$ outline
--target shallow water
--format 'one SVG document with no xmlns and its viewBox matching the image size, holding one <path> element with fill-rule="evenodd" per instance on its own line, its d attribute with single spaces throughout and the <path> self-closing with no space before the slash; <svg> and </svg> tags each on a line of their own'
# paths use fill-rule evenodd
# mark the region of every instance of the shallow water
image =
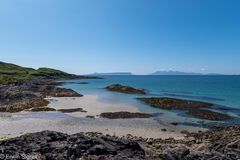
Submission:
<svg viewBox="0 0 240 160">
<path fill-rule="evenodd" d="M 121 104 L 123 103 L 132 105 L 136 106 L 139 110 L 143 112 L 154 113 L 164 113 L 161 119 L 169 120 L 173 121 L 177 121 L 183 124 L 192 125 L 196 125 L 205 126 L 206 123 L 210 124 L 214 123 L 209 121 L 197 119 L 186 115 L 182 113 L 162 110 L 150 107 L 140 102 L 135 98 L 142 97 L 142 95 L 132 95 L 113 92 L 110 92 L 104 89 L 106 86 L 117 83 L 147 90 L 148 94 L 143 96 L 143 97 L 159 96 L 164 97 L 169 97 L 186 99 L 195 100 L 213 103 L 218 106 L 229 107 L 233 109 L 226 111 L 221 111 L 229 114 L 233 116 L 233 119 L 226 122 L 216 122 L 219 124 L 227 124 L 240 123 L 239 117 L 240 115 L 240 76 L 101 76 L 105 79 L 96 79 L 74 80 L 70 80 L 76 82 L 89 82 L 89 84 L 68 84 L 62 87 L 70 88 L 78 92 L 83 94 L 94 95 L 98 95 L 101 101 L 108 102 L 112 102 Z"/>
</svg>

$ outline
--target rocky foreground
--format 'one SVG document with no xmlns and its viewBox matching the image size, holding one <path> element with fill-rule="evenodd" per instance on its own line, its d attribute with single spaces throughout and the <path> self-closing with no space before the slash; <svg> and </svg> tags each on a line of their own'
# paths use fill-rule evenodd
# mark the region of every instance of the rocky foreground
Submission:
<svg viewBox="0 0 240 160">
<path fill-rule="evenodd" d="M 184 139 L 180 140 L 170 139 L 151 139 L 136 137 L 129 135 L 125 137 L 106 136 L 99 133 L 80 133 L 71 135 L 50 131 L 44 131 L 42 132 L 24 135 L 16 138 L 0 141 L 0 159 L 9 159 L 13 160 L 22 159 L 32 159 L 43 160 L 47 159 L 56 160 L 61 160 L 66 159 L 73 160 L 77 159 L 86 160 L 116 160 L 129 159 L 138 160 L 142 159 L 151 160 L 209 160 L 235 160 L 240 159 L 240 127 L 238 126 L 214 128 L 208 131 L 196 133 L 186 133 L 187 135 Z"/>
<path fill-rule="evenodd" d="M 26 135 L 20 137 L 7 140 L 0 142 L 0 154 L 3 159 L 7 159 L 8 156 L 12 160 L 27 159 L 23 157 L 28 157 L 33 159 L 44 160 L 73 160 L 81 158 L 82 159 L 93 159 L 91 160 L 106 159 L 118 160 L 127 159 L 140 159 L 144 158 L 144 151 L 137 142 L 121 138 L 106 136 L 100 135 L 102 134 L 92 133 L 86 134 L 82 133 L 71 135 L 50 131 L 44 131 L 42 132 Z"/>
<path fill-rule="evenodd" d="M 178 110 L 185 111 L 187 114 L 197 118 L 209 120 L 218 121 L 228 120 L 232 118 L 228 115 L 223 113 L 217 112 L 210 110 L 214 105 L 214 104 L 202 102 L 187 100 L 176 99 L 172 98 L 160 97 L 153 97 L 151 98 L 137 98 L 141 101 L 153 107 L 168 110 Z M 223 109 L 218 109 L 221 110 Z"/>
</svg>

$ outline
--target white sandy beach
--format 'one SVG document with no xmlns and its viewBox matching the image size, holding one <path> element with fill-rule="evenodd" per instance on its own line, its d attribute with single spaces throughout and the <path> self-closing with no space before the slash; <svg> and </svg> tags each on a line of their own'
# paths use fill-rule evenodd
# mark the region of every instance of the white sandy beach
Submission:
<svg viewBox="0 0 240 160">
<path fill-rule="evenodd" d="M 79 97 L 74 98 L 70 97 L 66 98 L 67 97 L 61 98 L 55 98 L 57 97 L 48 98 L 49 102 L 50 100 L 51 102 L 48 107 L 54 108 L 57 109 L 67 109 L 78 108 L 82 108 L 88 112 L 84 112 L 66 113 L 69 115 L 77 117 L 85 117 L 88 115 L 92 116 L 96 116 L 104 112 L 115 112 L 122 111 L 135 112 L 139 112 L 139 110 L 134 106 L 124 104 L 106 103 L 99 100 L 97 95 L 84 95 L 84 96 L 79 98 Z"/>
<path fill-rule="evenodd" d="M 52 103 L 48 106 L 57 109 L 82 108 L 88 112 L 82 112 L 66 113 L 54 112 L 29 112 L 25 111 L 17 113 L 0 113 L 0 137 L 13 137 L 28 133 L 36 132 L 44 130 L 50 130 L 57 131 L 65 133 L 72 134 L 80 132 L 100 132 L 104 134 L 123 136 L 130 134 L 134 136 L 150 138 L 168 138 L 170 137 L 178 139 L 183 138 L 184 135 L 180 133 L 183 130 L 194 131 L 203 130 L 202 128 L 194 127 L 186 127 L 181 125 L 177 126 L 170 125 L 160 119 L 153 118 L 141 119 L 118 119 L 112 120 L 101 118 L 97 118 L 93 119 L 89 118 L 85 118 L 87 115 L 96 116 L 103 112 L 114 112 L 121 111 L 138 112 L 138 109 L 134 106 L 123 104 L 106 103 L 99 100 L 97 96 L 91 95 L 85 95 L 84 97 L 72 98 L 50 98 L 51 102 Z M 167 131 L 162 131 L 162 129 L 167 129 Z"/>
</svg>

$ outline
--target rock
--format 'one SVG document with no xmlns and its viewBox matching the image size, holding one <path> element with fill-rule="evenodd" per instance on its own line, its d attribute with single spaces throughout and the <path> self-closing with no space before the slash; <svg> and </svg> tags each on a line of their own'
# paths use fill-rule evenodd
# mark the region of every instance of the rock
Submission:
<svg viewBox="0 0 240 160">
<path fill-rule="evenodd" d="M 152 115 L 144 113 L 139 113 L 123 112 L 105 112 L 107 113 L 102 113 L 101 112 L 100 117 L 104 118 L 113 119 L 117 119 L 132 118 L 148 118 L 152 117 Z"/>
<path fill-rule="evenodd" d="M 200 109 L 192 109 L 188 111 L 187 114 L 191 115 L 197 118 L 209 120 L 218 121 L 228 120 L 232 118 L 229 115 L 221 113 L 208 110 Z"/>
<path fill-rule="evenodd" d="M 186 135 L 190 133 L 186 130 L 182 130 L 181 133 L 182 134 L 186 134 Z"/>
<path fill-rule="evenodd" d="M 213 104 L 201 102 L 196 101 L 184 100 L 171 98 L 167 98 L 159 97 L 161 98 L 155 97 L 151 98 L 137 98 L 140 100 L 153 107 L 160 108 L 160 109 L 173 110 L 189 110 L 193 108 L 198 108 L 196 109 L 203 108 L 208 108 L 212 106 L 213 106 Z"/>
<path fill-rule="evenodd" d="M 89 118 L 94 119 L 95 117 L 96 116 L 87 115 L 86 118 Z"/>
<path fill-rule="evenodd" d="M 210 103 L 208 103 L 195 101 L 176 99 L 172 98 L 152 97 L 154 98 L 137 98 L 141 101 L 153 107 L 168 110 L 180 110 L 184 111 L 188 114 L 194 117 L 202 119 L 217 121 L 218 121 L 228 120 L 232 118 L 229 115 L 221 113 L 208 110 L 206 109 L 212 109 L 210 108 L 214 105 Z"/>
<path fill-rule="evenodd" d="M 161 131 L 166 132 L 168 130 L 166 129 L 161 129 Z"/>
<path fill-rule="evenodd" d="M 60 109 L 56 110 L 64 113 L 80 112 L 88 112 L 86 111 L 81 108 L 71 108 L 69 109 Z"/>
<path fill-rule="evenodd" d="M 43 157 L 43 159 L 51 159 L 56 160 L 73 159 L 86 158 L 95 160 L 102 159 L 110 160 L 119 159 L 142 159 L 145 155 L 144 151 L 139 144 L 131 140 L 124 139 L 120 139 L 115 137 L 99 135 L 100 134 L 89 134 L 89 135 L 81 133 L 70 135 L 52 131 L 45 131 L 41 132 L 25 135 L 19 137 L 6 140 L 0 142 L 0 155 L 8 155 L 13 160 L 17 160 L 19 155 L 27 155 L 33 157 L 37 155 Z"/>
<path fill-rule="evenodd" d="M 182 145 L 174 147 L 172 146 L 174 148 L 169 147 L 169 148 L 164 150 L 160 155 L 161 158 L 169 160 L 181 160 L 189 154 L 190 154 L 190 150 L 185 146 Z"/>
<path fill-rule="evenodd" d="M 36 107 L 29 110 L 30 111 L 34 112 L 45 111 L 56 111 L 56 109 L 48 107 Z"/>
<path fill-rule="evenodd" d="M 46 96 L 55 97 L 81 97 L 84 96 L 76 92 L 71 89 L 62 88 L 48 87 L 44 92 L 44 93 Z"/>
<path fill-rule="evenodd" d="M 176 122 L 172 122 L 171 125 L 177 126 L 179 124 Z"/>
<path fill-rule="evenodd" d="M 230 126 L 228 127 L 215 127 L 205 132 L 191 133 L 185 132 L 186 136 L 185 139 L 180 140 L 170 139 L 153 139 L 150 144 L 147 140 L 141 139 L 136 141 L 142 146 L 145 151 L 146 155 L 145 154 L 146 159 L 156 159 L 179 160 L 203 160 L 214 159 L 219 160 L 232 159 L 236 160 L 240 158 L 240 153 L 239 155 L 240 147 L 240 126 Z"/>
<path fill-rule="evenodd" d="M 132 87 L 128 86 L 124 86 L 119 84 L 113 84 L 111 85 L 106 87 L 107 90 L 111 91 L 124 93 L 131 94 L 146 94 L 146 92 L 142 89 L 136 89 Z"/>
<path fill-rule="evenodd" d="M 17 82 L 13 84 L 4 85 L 0 85 L 0 112 L 18 112 L 27 109 L 38 107 L 44 107 L 48 105 L 49 101 L 45 100 L 44 98 L 48 96 L 63 97 L 81 97 L 82 95 L 70 89 L 60 88 L 56 88 L 54 85 L 59 82 L 53 82 L 52 80 L 42 79 L 32 79 L 32 80 Z"/>
</svg>

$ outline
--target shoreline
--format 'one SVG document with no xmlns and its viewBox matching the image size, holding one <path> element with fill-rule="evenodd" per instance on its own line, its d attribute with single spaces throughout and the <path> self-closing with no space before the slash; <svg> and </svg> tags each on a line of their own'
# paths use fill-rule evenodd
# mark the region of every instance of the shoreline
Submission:
<svg viewBox="0 0 240 160">
<path fill-rule="evenodd" d="M 126 136 L 130 134 L 133 136 L 148 138 L 160 138 L 164 139 L 169 138 L 181 139 L 185 136 L 181 132 L 185 130 L 192 132 L 205 131 L 206 129 L 195 127 L 185 126 L 181 125 L 175 126 L 159 121 L 156 117 L 146 118 L 122 119 L 111 119 L 99 118 L 97 115 L 104 112 L 109 112 L 110 109 L 113 112 L 123 111 L 134 112 L 140 111 L 134 106 L 123 104 L 116 104 L 108 102 L 103 102 L 97 98 L 99 96 L 90 95 L 86 95 L 82 97 L 57 97 L 47 98 L 51 103 L 47 106 L 57 109 L 68 109 L 80 107 L 88 112 L 82 112 L 64 113 L 53 111 L 55 112 L 34 112 L 24 111 L 17 113 L 2 113 L 0 117 L 0 126 L 1 130 L 0 132 L 0 136 L 13 137 L 19 136 L 25 133 L 39 132 L 43 130 L 49 130 L 61 132 L 71 134 L 82 132 L 100 132 L 104 134 L 119 136 Z M 95 118 L 86 118 L 87 115 L 91 116 L 95 116 Z"/>
</svg>

